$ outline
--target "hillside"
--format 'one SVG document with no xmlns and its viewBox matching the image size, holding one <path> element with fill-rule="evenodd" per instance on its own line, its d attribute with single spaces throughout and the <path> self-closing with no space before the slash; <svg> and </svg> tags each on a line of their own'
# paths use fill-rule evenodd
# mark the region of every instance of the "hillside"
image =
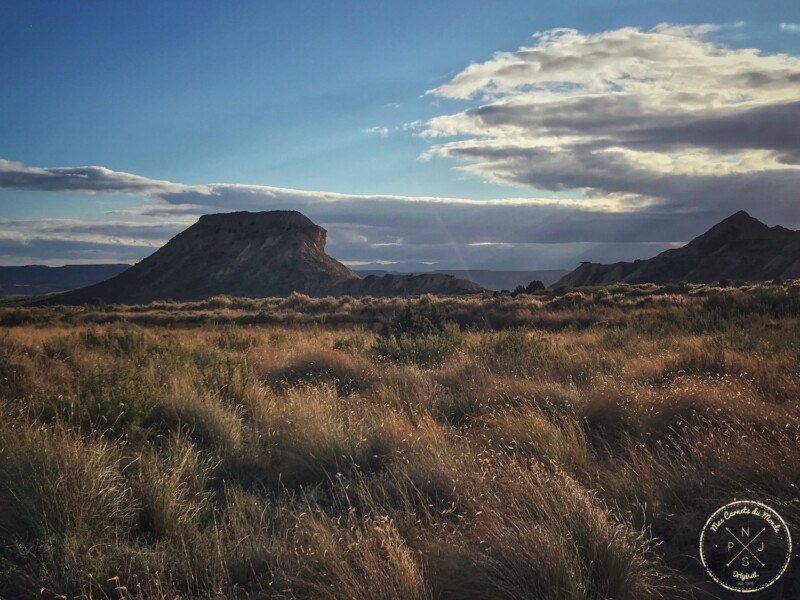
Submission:
<svg viewBox="0 0 800 600">
<path fill-rule="evenodd" d="M 780 226 L 769 227 L 744 211 L 739 211 L 716 225 L 681 248 L 670 249 L 650 259 L 608 264 L 585 262 L 553 285 L 575 287 L 590 285 L 604 285 L 615 282 L 664 284 L 674 282 L 708 283 L 725 279 L 751 281 L 795 278 L 800 276 L 800 233 Z"/>
<path fill-rule="evenodd" d="M 119 275 L 95 285 L 35 301 L 39 303 L 58 304 L 108 303 L 139 304 L 159 300 L 199 300 L 217 295 L 244 297 L 286 296 L 294 292 L 315 296 L 334 295 L 386 295 L 432 293 L 465 293 L 481 291 L 479 286 L 442 275 L 423 282 L 406 277 L 399 280 L 382 278 L 365 283 L 351 270 L 325 253 L 326 231 L 297 211 L 271 211 L 267 212 L 241 212 L 205 215 L 153 254 Z"/>
</svg>

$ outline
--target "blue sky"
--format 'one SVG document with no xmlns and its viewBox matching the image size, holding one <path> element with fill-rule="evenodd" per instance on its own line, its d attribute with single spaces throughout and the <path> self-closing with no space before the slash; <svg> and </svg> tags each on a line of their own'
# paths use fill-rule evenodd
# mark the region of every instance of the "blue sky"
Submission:
<svg viewBox="0 0 800 600">
<path fill-rule="evenodd" d="M 746 131 L 748 121 L 794 119 L 791 94 L 800 101 L 800 80 L 792 79 L 800 49 L 800 5 L 796 2 L 585 2 L 201 2 L 30 1 L 4 3 L 0 25 L 0 155 L 10 171 L 94 166 L 178 185 L 236 184 L 344 194 L 339 211 L 293 193 L 278 201 L 252 202 L 219 187 L 217 202 L 192 204 L 155 194 L 150 187 L 89 189 L 18 182 L 20 173 L 0 177 L 0 264 L 130 261 L 143 257 L 205 210 L 296 208 L 342 234 L 331 236 L 330 254 L 353 264 L 376 262 L 500 268 L 570 267 L 583 258 L 611 260 L 649 256 L 699 233 L 728 211 L 744 208 L 764 220 L 790 222 L 798 197 L 776 197 L 751 206 L 737 198 L 705 200 L 716 180 L 686 192 L 686 167 L 673 187 L 617 185 L 594 176 L 567 178 L 553 165 L 544 172 L 531 165 L 551 165 L 554 153 L 531 141 L 554 133 L 529 124 L 551 82 L 510 80 L 507 88 L 495 89 L 500 71 L 471 87 L 458 79 L 472 63 L 503 68 L 492 56 L 524 47 L 546 47 L 551 54 L 575 47 L 578 59 L 595 40 L 563 36 L 532 38 L 534 33 L 569 27 L 586 36 L 629 31 L 650 32 L 662 22 L 688 27 L 652 37 L 664 54 L 652 53 L 652 70 L 671 69 L 665 44 L 691 42 L 688 51 L 701 69 L 717 49 L 757 49 L 759 60 L 737 55 L 726 58 L 733 72 L 786 77 L 781 88 L 751 100 L 711 99 L 681 105 L 686 119 L 666 115 L 662 89 L 625 90 L 660 128 L 671 127 L 669 144 L 655 145 L 626 160 L 672 178 L 677 167 L 653 166 L 662 159 L 695 150 L 708 173 L 721 164 L 748 163 L 735 173 L 714 171 L 713 177 L 758 186 L 757 173 L 770 175 L 782 191 L 794 185 L 796 163 L 782 159 L 798 150 L 791 140 L 727 141 L 686 139 L 687 119 L 700 116 L 710 129 L 729 123 Z M 483 106 L 504 109 L 527 98 L 525 118 L 499 126 L 482 117 L 479 124 L 467 111 Z M 532 204 L 525 209 L 418 202 L 416 196 L 466 200 L 547 199 L 548 205 Z M 441 235 L 415 241 L 415 219 L 407 215 L 423 207 L 443 223 Z M 620 100 L 618 80 L 604 92 L 579 71 L 568 84 L 581 87 L 596 102 L 603 93 Z M 577 157 L 576 170 L 588 170 L 580 147 L 564 138 L 557 142 L 558 157 Z M 633 34 L 621 33 L 596 43 L 632 42 L 621 61 L 642 48 Z M 490 218 L 485 232 L 466 221 L 452 232 L 448 224 L 473 209 L 475 222 Z M 633 232 L 647 225 L 663 227 L 648 240 Z M 502 160 L 487 151 L 486 139 L 505 150 Z M 613 174 L 625 182 L 642 179 L 628 170 Z M 738 74 L 734 85 L 741 98 L 750 94 Z M 378 219 L 383 212 L 396 227 L 390 232 Z M 563 231 L 563 239 L 553 239 L 544 229 Z M 599 233 L 586 234 L 588 223 L 598 223 Z M 511 160 L 508 148 L 526 151 Z M 385 196 L 407 198 L 388 205 Z M 787 57 L 779 66 L 767 57 Z M 701 32 L 688 26 L 715 25 Z M 515 235 L 503 238 L 513 222 Z"/>
</svg>

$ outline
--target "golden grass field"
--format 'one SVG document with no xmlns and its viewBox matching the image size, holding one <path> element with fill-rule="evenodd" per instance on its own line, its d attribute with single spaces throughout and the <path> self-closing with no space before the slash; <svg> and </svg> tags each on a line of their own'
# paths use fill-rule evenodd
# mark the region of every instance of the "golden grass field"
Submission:
<svg viewBox="0 0 800 600">
<path fill-rule="evenodd" d="M 345 600 L 723 598 L 721 589 L 708 582 L 696 555 L 699 531 L 713 510 L 736 497 L 769 503 L 800 533 L 800 283 L 776 282 L 746 286 L 625 286 L 525 295 L 401 300 L 340 298 L 234 299 L 222 296 L 202 303 L 74 308 L 0 308 L 0 596 L 7 598 L 312 598 Z M 788 572 L 765 597 L 800 598 L 800 566 L 796 556 Z"/>
</svg>

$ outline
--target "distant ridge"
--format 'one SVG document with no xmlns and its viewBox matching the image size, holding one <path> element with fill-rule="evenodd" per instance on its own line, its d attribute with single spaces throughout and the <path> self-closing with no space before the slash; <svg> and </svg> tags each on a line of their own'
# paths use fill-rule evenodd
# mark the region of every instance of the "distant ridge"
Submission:
<svg viewBox="0 0 800 600">
<path fill-rule="evenodd" d="M 608 264 L 585 262 L 555 283 L 554 286 L 577 287 L 591 285 L 603 285 L 616 282 L 665 284 L 683 281 L 694 283 L 710 283 L 725 279 L 749 281 L 796 278 L 800 277 L 800 231 L 790 230 L 780 226 L 770 227 L 740 210 L 680 248 L 668 250 L 650 259 Z"/>
<path fill-rule="evenodd" d="M 379 278 L 366 283 L 348 268 L 325 253 L 326 231 L 297 211 L 242 212 L 203 215 L 195 224 L 177 235 L 156 252 L 113 278 L 84 288 L 35 300 L 38 304 L 76 304 L 99 303 L 139 304 L 170 299 L 181 301 L 200 300 L 217 295 L 249 297 L 286 296 L 294 292 L 316 296 L 331 295 L 397 295 L 429 293 L 472 293 L 481 291 L 480 286 L 443 275 L 425 281 L 409 279 Z"/>
<path fill-rule="evenodd" d="M 131 264 L 90 264 L 86 265 L 68 265 L 56 267 L 50 267 L 42 265 L 10 266 L 0 266 L 0 296 L 44 294 L 69 290 L 88 286 L 110 278 L 129 268 Z"/>
<path fill-rule="evenodd" d="M 471 281 L 489 290 L 512 290 L 520 285 L 524 286 L 535 280 L 539 280 L 546 286 L 550 285 L 568 273 L 567 269 L 551 270 L 503 270 L 483 269 L 465 270 L 435 270 L 430 272 L 435 273 L 451 275 L 457 278 Z M 398 270 L 370 269 L 354 269 L 356 273 L 363 277 L 370 275 L 381 275 L 389 273 L 399 274 L 408 273 L 423 274 L 423 271 L 396 269 Z"/>
</svg>

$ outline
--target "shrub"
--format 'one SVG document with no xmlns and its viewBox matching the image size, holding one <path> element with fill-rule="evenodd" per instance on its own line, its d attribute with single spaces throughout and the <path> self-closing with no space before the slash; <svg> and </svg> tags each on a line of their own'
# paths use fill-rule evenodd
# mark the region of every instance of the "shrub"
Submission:
<svg viewBox="0 0 800 600">
<path fill-rule="evenodd" d="M 40 418 L 47 422 L 62 422 L 87 434 L 103 433 L 109 437 L 116 438 L 130 433 L 139 426 L 142 420 L 158 401 L 160 392 L 136 371 L 119 371 L 112 368 L 87 371 L 79 376 L 74 394 L 39 398 L 37 404 Z"/>
<path fill-rule="evenodd" d="M 214 464 L 189 443 L 176 437 L 169 439 L 167 444 L 158 447 L 158 452 L 143 453 L 135 465 L 132 477 L 132 483 L 140 504 L 137 513 L 137 532 L 150 542 L 197 527 L 204 512 L 210 509 L 210 495 L 206 489 Z"/>
<path fill-rule="evenodd" d="M 336 339 L 333 344 L 334 349 L 346 352 L 357 353 L 364 352 L 369 342 L 369 337 L 366 330 L 361 326 L 357 326 L 351 335 L 346 337 Z"/>
<path fill-rule="evenodd" d="M 524 286 L 520 284 L 516 287 L 512 293 L 513 296 L 516 296 L 520 294 L 534 294 L 538 292 L 542 291 L 546 289 L 544 283 L 538 280 L 532 280 L 528 285 Z"/>
<path fill-rule="evenodd" d="M 45 355 L 50 358 L 58 360 L 65 360 L 70 358 L 75 350 L 76 342 L 74 336 L 61 336 L 45 341 L 42 347 Z"/>
<path fill-rule="evenodd" d="M 374 348 L 375 356 L 379 359 L 391 360 L 402 363 L 415 364 L 424 368 L 433 368 L 440 365 L 449 356 L 463 344 L 463 336 L 458 326 L 446 320 L 444 311 L 437 304 L 430 301 L 421 302 L 417 304 L 408 303 L 402 312 L 391 320 L 383 334 L 378 340 Z"/>
<path fill-rule="evenodd" d="M 316 548 L 315 552 L 308 556 L 297 556 L 294 567 L 283 572 L 285 580 L 281 582 L 293 591 L 292 597 L 317 598 L 321 600 L 427 600 L 431 598 L 427 590 L 419 556 L 411 550 L 391 519 L 385 516 L 370 516 L 361 520 L 350 514 L 343 522 L 320 515 L 300 523 L 293 534 L 298 547 Z"/>
<path fill-rule="evenodd" d="M 415 364 L 424 368 L 434 368 L 440 365 L 456 350 L 463 344 L 463 335 L 457 325 L 451 323 L 443 326 L 441 332 L 415 335 L 402 334 L 398 336 L 385 336 L 378 339 L 374 348 L 374 353 L 377 358 L 409 364 Z"/>
<path fill-rule="evenodd" d="M 404 336 L 411 337 L 440 334 L 444 332 L 447 322 L 445 313 L 439 305 L 433 302 L 420 303 L 414 304 L 408 302 L 403 310 L 389 322 L 387 336 L 397 339 Z"/>
<path fill-rule="evenodd" d="M 574 476 L 583 476 L 590 472 L 591 455 L 583 432 L 576 421 L 562 417 L 548 417 L 534 407 L 523 410 L 511 410 L 487 419 L 484 440 L 495 450 L 516 456 L 536 458 L 544 467 L 562 469 Z"/>
<path fill-rule="evenodd" d="M 209 298 L 206 302 L 207 306 L 212 309 L 222 309 L 229 308 L 233 304 L 234 300 L 231 296 L 227 295 L 219 295 Z"/>
<path fill-rule="evenodd" d="M 342 406 L 338 397 L 329 389 L 312 389 L 297 387 L 289 391 L 285 403 L 275 408 L 268 418 L 267 442 L 269 446 L 269 470 L 262 473 L 270 479 L 261 485 L 291 488 L 322 484 L 329 485 L 344 474 L 367 473 L 379 470 L 391 448 L 391 438 L 388 431 L 377 422 L 369 412 L 364 409 L 349 411 Z"/>
<path fill-rule="evenodd" d="M 222 330 L 216 340 L 217 346 L 222 350 L 237 352 L 244 352 L 257 345 L 258 341 L 256 337 L 238 327 L 227 325 L 222 328 Z"/>
</svg>

